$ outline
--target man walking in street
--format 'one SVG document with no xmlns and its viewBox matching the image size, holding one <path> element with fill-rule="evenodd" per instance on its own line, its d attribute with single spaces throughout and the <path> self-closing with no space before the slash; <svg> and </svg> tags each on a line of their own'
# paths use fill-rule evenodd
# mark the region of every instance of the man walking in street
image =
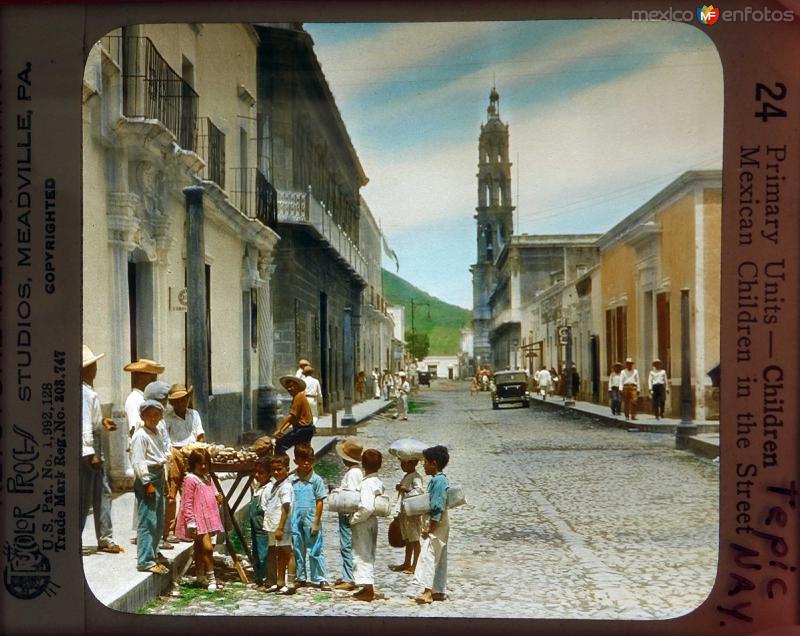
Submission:
<svg viewBox="0 0 800 636">
<path fill-rule="evenodd" d="M 621 413 L 622 392 L 621 373 L 623 365 L 617 361 L 613 366 L 611 373 L 609 374 L 608 387 L 610 398 L 610 404 L 612 415 L 620 415 Z"/>
<path fill-rule="evenodd" d="M 97 371 L 97 361 L 103 357 L 104 353 L 95 355 L 88 346 L 83 345 L 82 358 L 82 431 L 83 448 L 80 469 L 80 515 L 82 532 L 88 515 L 89 507 L 93 508 L 94 526 L 99 552 L 118 553 L 123 551 L 113 540 L 113 530 L 111 517 L 112 493 L 108 477 L 108 470 L 103 461 L 102 448 L 102 431 L 115 431 L 117 426 L 111 419 L 102 417 L 98 394 L 94 391 L 93 384 Z"/>
<path fill-rule="evenodd" d="M 660 359 L 654 359 L 652 365 L 652 369 L 649 374 L 648 381 L 649 388 L 653 405 L 653 409 L 656 419 L 658 420 L 664 417 L 664 411 L 667 388 L 667 378 L 666 371 L 661 368 L 662 366 Z"/>
<path fill-rule="evenodd" d="M 629 357 L 626 360 L 626 366 L 621 372 L 620 382 L 622 386 L 623 396 L 623 406 L 626 419 L 636 420 L 636 405 L 640 386 L 638 370 L 634 368 L 634 360 Z"/>
<path fill-rule="evenodd" d="M 397 386 L 396 414 L 394 419 L 400 419 L 404 421 L 408 420 L 407 414 L 408 412 L 408 395 L 410 392 L 410 385 L 406 378 L 406 373 L 401 370 L 398 374 L 399 378 Z"/>
<path fill-rule="evenodd" d="M 542 400 L 546 400 L 552 381 L 551 374 L 543 364 L 540 369 L 536 373 L 534 377 L 539 392 Z"/>
<path fill-rule="evenodd" d="M 307 364 L 303 371 L 303 379 L 306 383 L 305 394 L 311 409 L 313 424 L 316 425 L 322 405 L 322 397 L 321 384 L 317 379 L 313 377 L 314 368 Z"/>
</svg>

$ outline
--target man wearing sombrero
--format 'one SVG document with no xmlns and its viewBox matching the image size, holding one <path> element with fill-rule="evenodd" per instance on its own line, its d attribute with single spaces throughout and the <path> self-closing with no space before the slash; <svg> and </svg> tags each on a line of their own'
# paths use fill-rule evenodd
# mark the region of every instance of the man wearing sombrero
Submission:
<svg viewBox="0 0 800 636">
<path fill-rule="evenodd" d="M 184 475 L 186 471 L 181 450 L 184 446 L 197 442 L 203 442 L 205 438 L 200 416 L 197 411 L 188 407 L 193 388 L 180 384 L 174 384 L 169 388 L 168 399 L 172 409 L 165 412 L 164 420 L 170 440 L 171 454 L 166 492 L 165 533 L 165 540 L 176 544 L 178 540 L 174 533 L 177 515 L 177 497 L 182 487 Z"/>
<path fill-rule="evenodd" d="M 313 415 L 308 401 L 305 394 L 306 382 L 301 378 L 287 375 L 280 378 L 280 383 L 290 394 L 293 398 L 289 413 L 279 424 L 275 433 L 277 440 L 275 447 L 275 454 L 286 453 L 287 449 L 300 442 L 310 442 L 316 430 L 313 424 Z M 291 431 L 285 432 L 291 427 Z"/>
<path fill-rule="evenodd" d="M 124 366 L 123 371 L 131 373 L 131 381 L 132 389 L 125 402 L 125 408 L 129 430 L 129 435 L 132 435 L 141 422 L 139 407 L 145 398 L 143 392 L 145 387 L 152 382 L 156 381 L 158 375 L 164 373 L 165 367 L 157 362 L 152 360 L 141 358 Z"/>
<path fill-rule="evenodd" d="M 109 418 L 102 417 L 98 394 L 94 391 L 93 384 L 97 371 L 97 361 L 104 357 L 104 353 L 95 355 L 88 346 L 83 345 L 82 358 L 82 460 L 80 464 L 80 508 L 81 530 L 85 524 L 89 509 L 93 508 L 94 524 L 99 552 L 118 553 L 123 551 L 113 540 L 113 531 L 111 515 L 112 493 L 109 483 L 107 469 L 104 465 L 102 453 L 102 430 L 111 431 L 116 430 L 116 424 Z"/>
</svg>

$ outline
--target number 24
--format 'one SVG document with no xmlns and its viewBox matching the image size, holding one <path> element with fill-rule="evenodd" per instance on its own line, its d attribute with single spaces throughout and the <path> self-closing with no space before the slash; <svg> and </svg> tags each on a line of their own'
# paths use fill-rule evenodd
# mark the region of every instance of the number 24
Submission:
<svg viewBox="0 0 800 636">
<path fill-rule="evenodd" d="M 769 117 L 787 117 L 786 111 L 779 108 L 773 104 L 764 100 L 762 92 L 766 93 L 769 97 L 775 101 L 782 101 L 786 95 L 786 88 L 785 84 L 778 82 L 775 83 L 775 88 L 771 89 L 765 84 L 758 82 L 755 87 L 755 100 L 758 102 L 763 102 L 762 110 L 754 113 L 754 117 L 760 117 L 763 122 L 767 122 Z"/>
</svg>

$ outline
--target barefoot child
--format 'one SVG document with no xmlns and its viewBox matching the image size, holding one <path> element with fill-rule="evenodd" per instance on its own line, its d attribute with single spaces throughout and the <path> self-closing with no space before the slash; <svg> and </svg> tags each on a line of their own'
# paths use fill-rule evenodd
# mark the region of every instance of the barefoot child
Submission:
<svg viewBox="0 0 800 636">
<path fill-rule="evenodd" d="M 294 458 L 297 466 L 295 474 L 289 479 L 294 491 L 294 500 L 292 512 L 292 544 L 296 566 L 297 586 L 314 585 L 328 592 L 331 588 L 327 580 L 327 569 L 323 546 L 323 534 L 321 530 L 321 518 L 325 500 L 327 496 L 327 489 L 321 477 L 313 471 L 315 452 L 308 442 L 300 442 L 294 446 Z"/>
<path fill-rule="evenodd" d="M 422 476 L 416 470 L 419 459 L 406 459 L 399 462 L 405 474 L 400 483 L 396 485 L 396 489 L 399 494 L 397 508 L 402 536 L 406 542 L 404 563 L 390 566 L 390 570 L 413 574 L 420 552 L 420 539 L 422 528 L 422 515 L 407 516 L 403 509 L 403 502 L 406 496 L 416 495 L 424 493 Z"/>
<path fill-rule="evenodd" d="M 213 550 L 212 539 L 215 533 L 224 530 L 218 508 L 223 496 L 217 492 L 210 478 L 210 456 L 206 449 L 195 449 L 190 453 L 188 461 L 188 473 L 184 481 L 180 510 L 176 524 L 176 535 L 183 541 L 193 540 L 196 580 L 199 585 L 206 586 L 209 591 L 215 591 L 217 587 L 213 565 Z"/>
<path fill-rule="evenodd" d="M 292 553 L 291 522 L 291 512 L 294 493 L 291 483 L 288 481 L 289 459 L 288 455 L 277 455 L 271 461 L 272 479 L 263 491 L 261 498 L 261 506 L 264 512 L 264 528 L 269 534 L 268 578 L 275 583 L 265 591 L 286 594 L 293 592 L 294 580 L 287 581 L 286 573 Z"/>
<path fill-rule="evenodd" d="M 374 449 L 366 449 L 362 455 L 362 464 L 365 475 L 360 488 L 360 501 L 358 510 L 351 517 L 350 522 L 352 531 L 354 558 L 354 582 L 362 588 L 353 594 L 354 599 L 368 602 L 374 600 L 375 596 L 374 585 L 374 565 L 377 541 L 377 531 L 378 525 L 375 513 L 375 497 L 384 493 L 384 487 L 377 474 L 382 464 L 382 456 L 380 452 Z"/>
<path fill-rule="evenodd" d="M 446 600 L 447 556 L 447 546 L 449 535 L 449 525 L 446 504 L 449 481 L 442 471 L 449 462 L 449 454 L 447 448 L 439 445 L 423 450 L 425 473 L 432 477 L 427 486 L 427 492 L 430 499 L 430 508 L 427 524 L 423 529 L 421 551 L 414 574 L 415 581 L 424 588 L 422 594 L 415 598 L 416 602 L 422 604 Z"/>
<path fill-rule="evenodd" d="M 264 527 L 264 511 L 261 505 L 261 497 L 269 482 L 272 474 L 270 458 L 264 458 L 257 463 L 253 477 L 256 485 L 248 510 L 251 532 L 251 538 L 253 562 L 252 567 L 257 586 L 263 586 L 267 579 L 267 560 L 269 540 L 268 534 Z M 275 582 L 271 580 L 270 584 Z"/>
<path fill-rule="evenodd" d="M 350 514 L 340 512 L 338 516 L 339 527 L 340 549 L 342 560 L 340 579 L 335 582 L 334 588 L 349 591 L 355 590 L 352 533 L 350 523 Z M 343 440 L 336 445 L 336 452 L 341 458 L 347 469 L 340 486 L 340 490 L 359 492 L 363 477 L 363 473 L 361 465 L 361 459 L 363 447 L 349 440 Z"/>
</svg>

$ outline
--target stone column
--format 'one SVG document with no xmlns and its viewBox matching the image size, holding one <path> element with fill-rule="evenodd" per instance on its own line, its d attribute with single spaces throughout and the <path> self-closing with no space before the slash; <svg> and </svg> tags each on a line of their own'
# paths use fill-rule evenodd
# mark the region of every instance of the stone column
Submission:
<svg viewBox="0 0 800 636">
<path fill-rule="evenodd" d="M 257 394 L 257 429 L 267 432 L 273 430 L 276 424 L 279 405 L 275 388 L 273 384 L 274 352 L 274 328 L 271 301 L 271 279 L 276 267 L 272 253 L 262 251 L 259 256 L 258 265 L 259 274 L 261 280 L 257 290 L 257 324 L 259 375 L 259 384 Z"/>
<path fill-rule="evenodd" d="M 187 259 L 187 275 L 188 367 L 187 371 L 188 381 L 194 388 L 194 406 L 205 425 L 209 420 L 208 333 L 206 319 L 207 307 L 205 270 L 203 188 L 199 184 L 182 189 L 186 200 L 187 224 L 186 255 Z"/>
<path fill-rule="evenodd" d="M 345 427 L 354 425 L 356 422 L 352 412 L 352 405 L 354 386 L 354 368 L 353 325 L 353 307 L 349 305 L 344 307 L 344 323 L 343 327 L 344 335 L 343 350 L 344 348 L 343 363 L 344 403 L 344 414 L 341 419 L 341 425 Z"/>
<path fill-rule="evenodd" d="M 122 370 L 129 361 L 130 325 L 130 314 L 128 288 L 128 257 L 135 244 L 133 238 L 137 225 L 134 211 L 139 202 L 138 195 L 123 192 L 110 194 L 108 202 L 108 221 L 111 258 L 112 294 L 107 300 L 111 305 L 111 314 L 109 328 L 111 332 L 111 346 L 107 357 L 100 363 L 108 365 L 110 371 L 111 387 L 112 417 L 117 424 L 117 430 L 109 433 L 108 457 L 110 478 L 115 489 L 124 489 L 132 486 L 134 477 L 127 450 L 129 441 L 127 420 L 124 409 L 124 403 L 130 391 L 130 375 Z"/>
<path fill-rule="evenodd" d="M 680 390 L 681 400 L 680 413 L 682 418 L 676 428 L 676 449 L 688 449 L 689 437 L 697 434 L 697 427 L 693 420 L 692 411 L 691 362 L 690 331 L 691 327 L 689 289 L 682 287 L 681 292 L 681 386 Z"/>
</svg>

